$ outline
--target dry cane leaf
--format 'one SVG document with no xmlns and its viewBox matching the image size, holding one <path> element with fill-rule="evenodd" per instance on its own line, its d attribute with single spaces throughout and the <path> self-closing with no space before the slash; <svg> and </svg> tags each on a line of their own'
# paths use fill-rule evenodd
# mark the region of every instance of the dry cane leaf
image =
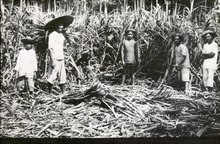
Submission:
<svg viewBox="0 0 220 144">
<path fill-rule="evenodd" d="M 39 131 L 36 135 L 36 137 L 38 137 L 47 129 L 53 124 L 51 123 L 48 124 L 44 127 L 40 130 L 42 131 Z"/>
<path fill-rule="evenodd" d="M 206 126 L 201 128 L 196 134 L 198 137 L 202 136 L 202 135 L 207 129 L 208 127 L 209 129 L 209 125 Z"/>
</svg>

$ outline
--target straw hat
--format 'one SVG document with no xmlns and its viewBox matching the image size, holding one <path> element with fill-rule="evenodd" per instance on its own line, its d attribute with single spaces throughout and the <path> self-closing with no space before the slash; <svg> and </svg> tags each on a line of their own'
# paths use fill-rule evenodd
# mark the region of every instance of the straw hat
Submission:
<svg viewBox="0 0 220 144">
<path fill-rule="evenodd" d="M 208 29 L 204 31 L 203 31 L 202 35 L 202 39 L 203 37 L 204 39 L 206 34 L 210 34 L 213 38 L 217 36 L 217 34 L 213 31 L 209 29 Z"/>
<path fill-rule="evenodd" d="M 130 32 L 128 31 L 135 32 L 136 32 L 136 30 L 132 28 L 128 28 L 125 32 Z"/>
<path fill-rule="evenodd" d="M 33 40 L 31 37 L 28 37 L 21 39 L 21 42 L 25 44 L 33 44 L 37 41 Z"/>
<path fill-rule="evenodd" d="M 44 28 L 45 30 L 57 28 L 60 24 L 64 26 L 65 27 L 69 26 L 73 21 L 73 17 L 69 15 L 64 16 L 58 17 L 50 21 L 46 24 Z"/>
<path fill-rule="evenodd" d="M 182 33 L 176 32 L 178 33 L 174 33 L 172 37 L 173 41 L 175 37 L 178 36 L 181 42 L 184 40 L 184 35 Z"/>
</svg>

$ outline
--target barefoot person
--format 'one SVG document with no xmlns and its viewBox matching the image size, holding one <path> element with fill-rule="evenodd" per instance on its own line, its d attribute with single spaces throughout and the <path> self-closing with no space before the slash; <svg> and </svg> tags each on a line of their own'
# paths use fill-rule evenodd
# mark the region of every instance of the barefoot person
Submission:
<svg viewBox="0 0 220 144">
<path fill-rule="evenodd" d="M 217 43 L 213 40 L 216 36 L 216 33 L 210 30 L 207 30 L 203 32 L 202 37 L 205 41 L 205 43 L 203 49 L 202 56 L 203 54 L 203 59 L 204 59 L 202 67 L 203 69 L 203 82 L 205 89 L 211 92 L 213 90 L 214 76 L 215 71 L 217 68 L 217 63 L 218 51 L 218 47 Z"/>
<path fill-rule="evenodd" d="M 64 42 L 65 38 L 63 33 L 63 29 L 72 23 L 73 19 L 73 17 L 71 16 L 64 16 L 55 19 L 51 21 L 45 25 L 45 30 L 52 30 L 52 33 L 50 33 L 48 42 L 48 46 L 50 53 L 51 64 L 52 70 L 47 80 L 48 83 L 47 83 L 49 91 L 49 93 L 52 93 L 52 87 L 54 83 L 54 82 L 58 77 L 59 81 L 59 86 L 63 95 L 64 91 L 65 93 L 66 74 L 64 60 Z"/>
<path fill-rule="evenodd" d="M 174 37 L 175 54 L 175 66 L 177 69 L 178 73 L 177 73 L 179 81 L 184 83 L 185 85 L 185 93 L 187 94 L 189 93 L 190 81 L 189 83 L 190 69 L 190 64 L 188 48 L 183 44 L 182 45 L 183 37 L 181 34 L 176 34 Z"/>
<path fill-rule="evenodd" d="M 24 45 L 25 48 L 19 51 L 19 52 L 16 65 L 15 67 L 17 79 L 17 85 L 19 92 L 28 92 L 31 94 L 33 94 L 34 86 L 34 82 L 33 78 L 36 76 L 37 66 L 37 60 L 35 52 L 32 45 L 33 45 L 35 41 L 29 37 L 22 39 L 21 41 Z"/>
<path fill-rule="evenodd" d="M 125 34 L 125 38 L 122 44 L 121 54 L 122 58 L 122 62 L 124 70 L 124 73 L 122 77 L 122 83 L 123 85 L 126 79 L 127 78 L 131 79 L 130 84 L 132 84 L 133 86 L 135 79 L 135 75 L 134 75 L 136 68 L 139 64 L 139 59 L 138 52 L 139 52 L 137 44 L 134 38 L 135 29 L 128 29 Z"/>
</svg>

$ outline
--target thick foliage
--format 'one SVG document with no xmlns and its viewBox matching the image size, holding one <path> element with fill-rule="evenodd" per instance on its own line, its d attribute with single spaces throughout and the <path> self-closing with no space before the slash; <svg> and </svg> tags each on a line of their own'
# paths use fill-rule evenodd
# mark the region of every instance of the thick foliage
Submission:
<svg viewBox="0 0 220 144">
<path fill-rule="evenodd" d="M 201 47 L 203 43 L 201 36 L 201 32 L 207 28 L 213 28 L 220 35 L 220 26 L 217 19 L 219 12 L 214 9 L 201 15 L 206 18 L 197 17 L 197 13 L 205 9 L 201 6 L 194 9 L 190 9 L 186 7 L 176 5 L 172 15 L 169 13 L 168 9 L 163 10 L 162 6 L 158 5 L 156 6 L 151 6 L 151 10 L 140 9 L 132 11 L 128 8 L 123 11 L 114 11 L 111 13 L 101 13 L 87 11 L 78 15 L 74 15 L 74 22 L 65 30 L 69 38 L 70 45 L 66 45 L 65 49 L 65 53 L 67 57 L 66 62 L 68 77 L 70 83 L 75 81 L 76 75 L 74 75 L 76 69 L 75 62 L 83 67 L 84 71 L 83 75 L 86 76 L 86 71 L 89 71 L 96 75 L 101 71 L 105 73 L 115 73 L 121 68 L 120 57 L 120 46 L 124 36 L 125 30 L 129 27 L 134 27 L 137 31 L 136 38 L 139 44 L 142 64 L 142 68 L 139 73 L 139 77 L 149 77 L 159 81 L 163 78 L 167 84 L 171 84 L 174 80 L 171 67 L 172 63 L 171 50 L 172 52 L 172 37 L 175 32 L 181 32 L 185 37 L 184 42 L 189 49 L 192 69 L 192 80 L 193 84 L 197 84 L 201 83 Z M 15 79 L 13 70 L 16 60 L 19 48 L 22 47 L 20 39 L 30 34 L 38 42 L 36 45 L 36 51 L 38 55 L 39 67 L 38 77 L 43 78 L 47 67 L 47 39 L 48 33 L 43 30 L 44 25 L 50 20 L 55 17 L 67 14 L 73 14 L 72 10 L 67 10 L 59 9 L 55 12 L 51 12 L 46 14 L 41 11 L 36 7 L 30 6 L 21 11 L 16 7 L 11 10 L 5 9 L 1 24 L 2 58 L 1 78 L 2 82 L 1 86 L 3 91 L 7 91 L 9 87 L 14 88 Z M 219 69 L 215 78 L 216 86 L 220 84 Z"/>
</svg>

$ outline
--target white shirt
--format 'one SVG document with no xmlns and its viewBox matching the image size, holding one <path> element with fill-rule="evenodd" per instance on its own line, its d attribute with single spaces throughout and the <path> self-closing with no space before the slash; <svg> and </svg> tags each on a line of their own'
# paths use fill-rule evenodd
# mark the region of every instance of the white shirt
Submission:
<svg viewBox="0 0 220 144">
<path fill-rule="evenodd" d="M 137 57 L 136 53 L 137 49 L 136 48 L 138 47 L 135 47 L 136 43 L 136 41 L 132 39 L 130 40 L 124 40 L 124 59 L 125 63 L 129 63 L 134 64 L 138 63 L 136 61 L 136 55 Z"/>
<path fill-rule="evenodd" d="M 63 50 L 64 42 L 65 38 L 62 33 L 59 33 L 55 31 L 53 31 L 49 36 L 49 49 L 51 49 L 53 54 L 53 58 L 58 60 L 62 60 L 64 59 L 64 55 Z"/>
<path fill-rule="evenodd" d="M 17 62 L 15 67 L 15 71 L 16 69 L 19 73 L 19 76 L 33 77 L 34 71 L 37 71 L 37 61 L 35 51 L 32 49 L 29 50 L 23 49 L 21 50 L 20 50 L 18 55 Z"/>
<path fill-rule="evenodd" d="M 206 68 L 216 70 L 217 68 L 217 61 L 218 51 L 218 47 L 217 43 L 213 41 L 211 44 L 206 43 L 204 46 L 203 51 L 204 55 L 205 54 L 213 52 L 215 54 L 213 58 L 204 59 L 203 66 L 203 68 Z"/>
<path fill-rule="evenodd" d="M 179 46 L 175 48 L 175 56 L 176 64 L 179 64 L 181 61 L 184 55 L 185 56 L 187 57 L 185 59 L 184 62 L 180 65 L 184 67 L 190 68 L 190 64 L 189 55 L 188 49 L 185 45 L 181 44 Z"/>
</svg>

